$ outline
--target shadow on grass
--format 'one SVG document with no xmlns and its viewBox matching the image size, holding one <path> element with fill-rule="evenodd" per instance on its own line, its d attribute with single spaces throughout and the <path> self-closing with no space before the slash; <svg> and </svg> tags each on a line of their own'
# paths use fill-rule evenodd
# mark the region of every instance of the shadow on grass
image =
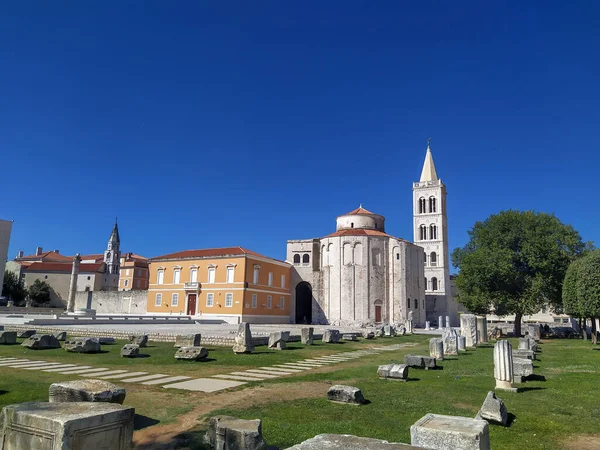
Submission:
<svg viewBox="0 0 600 450">
<path fill-rule="evenodd" d="M 406 380 L 406 382 L 413 382 L 420 381 L 420 379 L 418 378 L 412 378 L 408 377 Z"/>
<path fill-rule="evenodd" d="M 506 426 L 509 427 L 510 427 L 516 418 L 515 414 L 509 413 L 507 415 L 507 422 Z"/>
<path fill-rule="evenodd" d="M 8 393 L 11 391 L 1 390 L 0 391 L 0 395 L 3 395 Z"/>
<path fill-rule="evenodd" d="M 461 351 L 460 350 L 459 357 L 464 356 L 470 356 L 474 353 L 467 351 Z"/>
<path fill-rule="evenodd" d="M 450 357 L 444 356 L 444 361 L 454 361 L 460 359 L 457 357 Z"/>
<path fill-rule="evenodd" d="M 519 387 L 518 390 L 518 392 L 524 392 L 531 391 L 544 390 L 548 388 L 543 387 Z"/>
<path fill-rule="evenodd" d="M 143 415 L 135 414 L 134 421 L 134 430 L 138 430 L 146 428 L 157 424 L 161 422 L 160 421 Z"/>
<path fill-rule="evenodd" d="M 489 345 L 477 345 L 477 348 L 492 348 L 495 346 Z"/>
<path fill-rule="evenodd" d="M 546 382 L 546 380 L 545 376 L 536 374 L 533 374 L 526 377 L 527 382 L 528 381 L 535 381 Z"/>
</svg>

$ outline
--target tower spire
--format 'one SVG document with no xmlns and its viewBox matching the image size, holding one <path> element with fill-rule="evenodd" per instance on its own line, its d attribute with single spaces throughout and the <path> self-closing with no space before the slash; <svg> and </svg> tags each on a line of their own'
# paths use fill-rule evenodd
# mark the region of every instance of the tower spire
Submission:
<svg viewBox="0 0 600 450">
<path fill-rule="evenodd" d="M 427 150 L 425 159 L 420 179 L 421 182 L 426 181 L 436 181 L 439 179 L 436 171 L 430 147 L 430 142 L 431 138 L 429 137 L 427 145 Z"/>
</svg>

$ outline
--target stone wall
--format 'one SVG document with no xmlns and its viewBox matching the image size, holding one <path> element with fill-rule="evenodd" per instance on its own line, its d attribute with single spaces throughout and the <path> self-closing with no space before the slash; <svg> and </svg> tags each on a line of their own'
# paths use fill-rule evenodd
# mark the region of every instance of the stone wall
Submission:
<svg viewBox="0 0 600 450">
<path fill-rule="evenodd" d="M 129 291 L 101 291 L 77 292 L 75 300 L 75 309 L 85 308 L 90 309 L 95 309 L 98 314 L 147 314 L 148 290 L 131 290 Z"/>
</svg>

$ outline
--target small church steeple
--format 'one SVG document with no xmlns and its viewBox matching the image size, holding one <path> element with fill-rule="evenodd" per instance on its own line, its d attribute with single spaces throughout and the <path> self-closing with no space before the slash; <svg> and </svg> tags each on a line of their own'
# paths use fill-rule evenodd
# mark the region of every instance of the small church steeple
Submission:
<svg viewBox="0 0 600 450">
<path fill-rule="evenodd" d="M 118 276 L 120 267 L 120 240 L 117 220 L 115 220 L 114 226 L 108 241 L 107 249 L 104 256 L 104 261 L 106 264 L 106 273 L 116 275 Z"/>
<path fill-rule="evenodd" d="M 439 179 L 437 175 L 430 147 L 430 143 L 431 137 L 428 140 L 427 150 L 425 159 L 420 179 L 420 182 L 427 181 L 436 181 Z"/>
</svg>

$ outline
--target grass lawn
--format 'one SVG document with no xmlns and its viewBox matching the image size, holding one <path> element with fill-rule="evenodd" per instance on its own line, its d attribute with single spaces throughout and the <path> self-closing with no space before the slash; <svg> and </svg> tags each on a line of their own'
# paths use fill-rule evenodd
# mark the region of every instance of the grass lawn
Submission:
<svg viewBox="0 0 600 450">
<path fill-rule="evenodd" d="M 237 371 L 373 346 L 410 342 L 418 345 L 398 351 L 381 353 L 285 377 L 246 384 L 233 390 L 209 394 L 165 389 L 159 387 L 123 383 L 127 390 L 126 404 L 133 405 L 146 422 L 137 427 L 159 424 L 146 430 L 177 424 L 192 413 L 196 422 L 193 435 L 200 436 L 205 428 L 204 418 L 217 414 L 227 414 L 243 418 L 259 418 L 263 420 L 263 433 L 269 444 L 285 448 L 321 433 L 341 433 L 378 438 L 396 442 L 410 442 L 410 426 L 427 413 L 434 413 L 474 417 L 488 392 L 494 387 L 492 345 L 486 345 L 440 362 L 444 369 L 432 371 L 409 369 L 410 382 L 404 383 L 378 379 L 376 372 L 378 364 L 402 361 L 403 355 L 409 353 L 428 354 L 428 336 L 411 336 L 340 344 L 318 344 L 310 348 L 294 343 L 290 351 L 272 351 L 260 346 L 254 355 L 234 355 L 230 348 L 211 348 L 209 362 L 195 363 L 174 360 L 172 344 L 154 343 L 145 351 L 149 358 L 127 359 L 118 356 L 122 343 L 103 346 L 107 353 L 91 355 L 70 354 L 61 349 L 40 351 L 29 350 L 19 346 L 0 346 L 0 355 L 148 372 L 168 374 L 183 374 L 194 377 Z M 490 425 L 492 449 L 537 449 L 600 448 L 600 434 L 596 446 L 577 446 L 580 439 L 596 432 L 600 406 L 596 393 L 600 382 L 600 352 L 582 340 L 551 340 L 543 342 L 533 369 L 538 378 L 520 385 L 522 393 L 498 392 L 498 396 L 504 400 L 512 420 L 510 428 Z M 0 406 L 32 400 L 47 400 L 49 383 L 82 377 L 0 367 Z M 326 399 L 326 390 L 332 384 L 348 384 L 359 387 L 370 403 L 359 407 L 329 403 Z"/>
</svg>

